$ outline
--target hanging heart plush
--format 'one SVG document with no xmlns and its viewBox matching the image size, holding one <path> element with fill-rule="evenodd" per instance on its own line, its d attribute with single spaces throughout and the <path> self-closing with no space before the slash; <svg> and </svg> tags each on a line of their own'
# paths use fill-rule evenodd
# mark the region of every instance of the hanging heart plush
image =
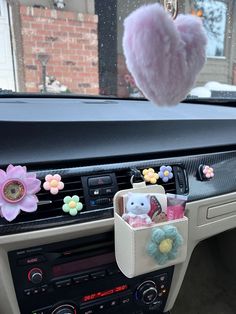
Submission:
<svg viewBox="0 0 236 314">
<path fill-rule="evenodd" d="M 125 19 L 124 26 L 125 28 L 123 40 L 123 45 L 127 66 L 134 78 L 138 87 L 142 91 L 146 98 L 158 105 L 174 105 L 185 99 L 189 92 L 192 88 L 200 71 L 204 65 L 206 60 L 206 50 L 207 38 L 200 18 L 190 15 L 180 15 L 174 21 L 161 5 L 157 4 L 152 4 L 141 7 L 133 12 Z"/>
</svg>

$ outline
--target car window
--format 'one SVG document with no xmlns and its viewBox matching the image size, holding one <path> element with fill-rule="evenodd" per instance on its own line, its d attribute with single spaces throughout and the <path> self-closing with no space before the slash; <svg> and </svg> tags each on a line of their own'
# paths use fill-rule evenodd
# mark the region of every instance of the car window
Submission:
<svg viewBox="0 0 236 314">
<path fill-rule="evenodd" d="M 16 4 L 14 1 L 0 0 L 0 37 L 3 47 L 0 51 L 0 87 L 3 91 L 10 90 L 18 92 L 90 95 L 96 96 L 100 95 L 124 98 L 144 98 L 127 67 L 122 46 L 122 39 L 124 31 L 123 21 L 132 11 L 145 4 L 155 3 L 157 1 L 133 0 L 126 1 L 116 0 L 84 0 L 80 1 L 72 0 L 37 1 L 29 0 L 19 0 Z M 197 16 L 201 19 L 208 38 L 207 53 L 207 61 L 188 97 L 236 98 L 236 5 L 234 0 L 205 1 L 201 0 L 187 0 L 179 2 L 179 14 L 191 14 Z M 163 0 L 159 1 L 163 5 Z"/>
</svg>

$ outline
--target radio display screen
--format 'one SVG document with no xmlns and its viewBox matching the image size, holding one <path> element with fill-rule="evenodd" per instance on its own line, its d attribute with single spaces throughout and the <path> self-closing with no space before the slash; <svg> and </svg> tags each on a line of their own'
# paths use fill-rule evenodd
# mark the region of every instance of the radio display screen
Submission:
<svg viewBox="0 0 236 314">
<path fill-rule="evenodd" d="M 87 270 L 91 268 L 93 268 L 101 266 L 115 262 L 115 256 L 113 251 L 112 253 L 102 254 L 104 255 L 95 256 L 79 260 L 77 260 L 53 266 L 52 271 L 54 277 L 58 277 L 67 275 Z"/>
<path fill-rule="evenodd" d="M 100 292 L 96 292 L 92 294 L 84 296 L 82 299 L 82 302 L 86 302 L 91 301 L 107 296 L 121 292 L 126 291 L 128 289 L 128 285 L 122 285 L 111 289 Z"/>
</svg>

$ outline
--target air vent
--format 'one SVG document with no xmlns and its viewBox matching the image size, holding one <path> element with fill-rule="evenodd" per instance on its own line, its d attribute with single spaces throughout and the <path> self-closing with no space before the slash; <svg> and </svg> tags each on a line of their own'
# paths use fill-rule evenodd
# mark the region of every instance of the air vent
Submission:
<svg viewBox="0 0 236 314">
<path fill-rule="evenodd" d="M 119 171 L 120 172 L 116 173 L 117 177 L 117 182 L 119 191 L 120 190 L 133 188 L 132 187 L 130 180 L 131 179 L 130 170 L 128 169 L 129 170 Z M 167 183 L 165 183 L 160 181 L 160 182 L 157 183 L 161 185 L 165 188 L 166 193 L 170 193 L 174 194 L 176 193 L 176 189 L 175 178 L 174 178 Z"/>
<path fill-rule="evenodd" d="M 102 219 L 110 218 L 113 216 L 112 199 L 117 190 L 122 190 L 131 188 L 131 169 L 103 171 L 88 173 L 81 175 L 79 168 L 67 168 L 69 169 L 51 170 L 41 170 L 37 171 L 37 177 L 43 182 L 46 174 L 51 173 L 53 174 L 58 173 L 62 176 L 65 188 L 56 195 L 53 195 L 43 189 L 37 194 L 39 201 L 38 210 L 33 213 L 28 213 L 22 212 L 15 220 L 10 223 L 3 218 L 0 218 L 0 235 L 2 235 L 39 230 L 47 228 L 63 226 L 71 224 L 80 223 Z M 184 169 L 181 165 L 173 165 L 174 178 L 167 183 L 157 182 L 163 185 L 167 193 L 185 194 L 188 190 L 188 186 L 186 173 Z M 80 214 L 73 217 L 67 214 L 62 211 L 63 200 L 66 195 L 72 196 L 78 194 L 84 207 Z M 111 185 L 107 185 L 102 182 L 102 186 L 90 187 L 87 182 L 87 178 L 100 179 L 104 177 L 110 176 L 112 183 Z M 161 166 L 154 166 L 153 168 L 158 171 Z M 107 199 L 110 199 L 109 204 L 106 203 Z M 139 167 L 140 171 L 145 168 Z"/>
<path fill-rule="evenodd" d="M 75 168 L 61 172 L 65 186 L 63 190 L 56 195 L 52 195 L 49 191 L 45 191 L 42 187 L 40 192 L 37 195 L 39 202 L 37 211 L 33 213 L 26 213 L 22 211 L 20 215 L 15 220 L 10 223 L 3 218 L 0 218 L 0 235 L 30 231 L 39 230 L 41 229 L 65 225 L 76 223 L 80 223 L 88 221 L 108 218 L 112 216 L 112 209 L 106 211 L 101 209 L 102 211 L 88 210 L 84 204 L 83 209 L 79 215 L 73 217 L 67 214 L 62 211 L 63 201 L 64 197 L 67 196 L 79 195 L 81 202 L 85 204 L 84 192 L 83 190 L 81 176 L 72 172 Z M 45 175 L 45 171 L 38 171 L 37 176 L 43 183 Z M 54 169 L 51 173 L 56 173 Z M 60 173 L 59 169 L 57 173 Z"/>
<path fill-rule="evenodd" d="M 15 219 L 13 223 L 23 223 L 48 219 L 54 219 L 57 217 L 67 216 L 62 210 L 63 200 L 65 196 L 70 195 L 72 196 L 76 194 L 80 196 L 82 203 L 83 201 L 83 191 L 80 177 L 76 176 L 74 177 L 62 178 L 65 185 L 65 188 L 56 195 L 53 195 L 46 191 L 42 188 L 40 192 L 37 195 L 39 201 L 38 206 L 38 210 L 33 213 L 26 213 L 22 211 L 20 215 Z"/>
<path fill-rule="evenodd" d="M 188 191 L 187 190 L 186 178 L 184 170 L 181 166 L 177 165 L 172 165 L 174 176 L 169 182 L 165 183 L 160 180 L 159 179 L 158 184 L 162 185 L 165 189 L 166 193 L 177 194 L 184 194 Z M 131 175 L 131 170 L 129 169 L 125 169 L 127 170 L 123 170 L 116 172 L 117 183 L 118 185 L 118 189 L 121 190 L 132 188 L 131 181 L 130 183 Z M 154 168 L 156 172 L 158 172 L 160 167 L 160 166 L 156 167 L 156 166 L 152 168 Z M 143 170 L 144 168 L 139 167 L 139 170 Z"/>
<path fill-rule="evenodd" d="M 67 216 L 67 214 L 63 213 L 62 209 L 63 201 L 64 197 L 68 196 L 79 195 L 81 201 L 84 205 L 84 197 L 81 179 L 79 176 L 69 176 L 71 177 L 63 178 L 63 181 L 65 185 L 64 189 L 57 194 L 58 195 L 53 195 L 43 189 L 37 194 L 39 201 L 38 211 L 36 213 L 35 219 L 43 219 L 52 217 L 63 216 Z M 26 220 L 26 218 L 29 219 L 29 215 L 25 214 L 24 215 L 24 216 L 22 214 L 22 219 Z"/>
</svg>

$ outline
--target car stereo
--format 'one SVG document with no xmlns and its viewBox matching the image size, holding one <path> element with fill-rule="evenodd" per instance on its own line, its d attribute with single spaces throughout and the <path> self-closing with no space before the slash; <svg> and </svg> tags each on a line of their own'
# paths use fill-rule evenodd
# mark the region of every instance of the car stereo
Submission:
<svg viewBox="0 0 236 314">
<path fill-rule="evenodd" d="M 108 313 L 150 313 L 148 312 L 162 313 L 165 306 L 169 291 L 173 273 L 173 267 L 169 268 L 130 279 L 124 276 L 120 271 L 115 261 L 113 233 L 102 234 L 68 241 L 30 248 L 18 251 L 12 251 L 8 253 L 16 294 L 20 310 L 22 314 L 79 314 Z"/>
</svg>

